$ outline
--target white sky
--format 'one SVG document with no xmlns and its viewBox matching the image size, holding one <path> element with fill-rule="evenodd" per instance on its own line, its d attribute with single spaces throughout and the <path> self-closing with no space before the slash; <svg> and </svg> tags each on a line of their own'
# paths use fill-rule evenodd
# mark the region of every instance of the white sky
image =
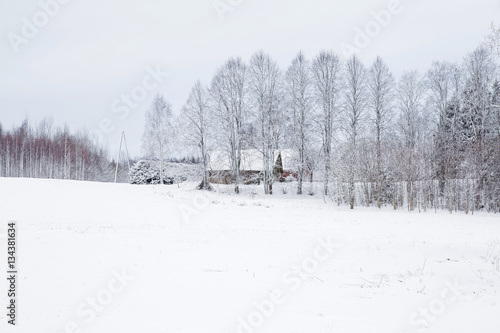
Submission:
<svg viewBox="0 0 500 333">
<path fill-rule="evenodd" d="M 0 122 L 7 128 L 20 123 L 25 117 L 37 121 L 46 116 L 52 116 L 56 124 L 67 123 L 73 129 L 85 126 L 89 130 L 97 128 L 102 119 L 109 118 L 116 130 L 104 136 L 112 152 L 117 151 L 121 130 L 126 131 L 132 156 L 140 155 L 140 144 L 144 123 L 144 114 L 157 90 L 148 93 L 147 98 L 122 119 L 112 112 L 112 103 L 142 83 L 147 67 L 158 67 L 170 73 L 159 89 L 173 106 L 174 112 L 179 112 L 188 95 L 192 85 L 198 78 L 207 83 L 219 65 L 232 56 L 240 56 L 246 60 L 259 48 L 273 55 L 282 67 L 286 68 L 300 48 L 311 58 L 322 49 L 332 49 L 341 55 L 340 46 L 343 42 L 353 44 L 357 26 L 363 30 L 367 23 L 374 20 L 370 12 L 386 9 L 390 1 L 371 0 L 271 0 L 243 0 L 221 20 L 213 6 L 213 0 L 105 0 L 66 0 L 68 4 L 61 5 L 58 13 L 25 44 L 20 45 L 18 54 L 14 51 L 8 36 L 10 32 L 22 35 L 23 16 L 31 20 L 41 8 L 38 0 L 2 1 L 0 5 L 1 36 L 0 43 Z M 500 23 L 500 0 L 435 1 L 427 0 L 401 0 L 401 13 L 393 16 L 391 21 L 359 55 L 368 66 L 378 54 L 383 57 L 397 76 L 405 69 L 426 70 L 433 60 L 459 61 L 483 41 L 491 22 Z M 220 0 L 225 3 L 238 1 Z M 56 0 L 40 0 L 44 3 Z"/>
</svg>

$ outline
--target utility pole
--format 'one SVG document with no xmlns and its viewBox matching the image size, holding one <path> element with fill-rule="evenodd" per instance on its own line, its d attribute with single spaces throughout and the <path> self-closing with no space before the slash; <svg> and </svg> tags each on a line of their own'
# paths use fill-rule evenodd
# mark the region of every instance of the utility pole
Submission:
<svg viewBox="0 0 500 333">
<path fill-rule="evenodd" d="M 123 143 L 125 147 L 126 156 L 128 165 L 129 173 L 129 175 L 131 170 L 130 159 L 127 145 L 125 133 L 123 130 L 121 137 L 120 144 L 117 161 L 116 162 L 115 176 L 114 183 L 116 183 L 117 182 L 118 170 L 121 154 L 122 146 Z"/>
</svg>

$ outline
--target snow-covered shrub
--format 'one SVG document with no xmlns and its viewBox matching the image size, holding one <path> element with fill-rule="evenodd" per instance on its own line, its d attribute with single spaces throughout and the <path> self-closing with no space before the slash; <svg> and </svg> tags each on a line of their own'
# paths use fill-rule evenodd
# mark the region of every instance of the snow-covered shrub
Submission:
<svg viewBox="0 0 500 333">
<path fill-rule="evenodd" d="M 160 166 L 159 162 L 140 160 L 131 168 L 130 180 L 131 184 L 149 184 L 156 185 L 161 183 L 160 175 Z M 169 185 L 182 182 L 186 180 L 186 177 L 182 175 L 173 175 L 167 172 L 173 168 L 168 168 L 168 163 L 164 163 L 163 172 L 164 172 L 163 183 Z"/>
</svg>

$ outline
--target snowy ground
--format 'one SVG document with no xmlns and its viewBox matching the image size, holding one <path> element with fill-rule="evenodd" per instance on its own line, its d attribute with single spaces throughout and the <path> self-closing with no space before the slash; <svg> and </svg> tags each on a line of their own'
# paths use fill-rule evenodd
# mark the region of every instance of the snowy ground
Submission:
<svg viewBox="0 0 500 333">
<path fill-rule="evenodd" d="M 171 332 L 229 333 L 233 332 L 292 333 L 371 332 L 500 332 L 500 216 L 487 214 L 411 213 L 400 211 L 359 208 L 353 211 L 324 202 L 318 197 L 279 194 L 272 198 L 264 198 L 259 187 L 247 187 L 242 195 L 210 194 L 208 201 L 196 193 L 193 182 L 175 186 L 140 186 L 59 181 L 0 178 L 0 230 L 1 266 L 6 274 L 5 234 L 9 220 L 18 222 L 19 270 L 18 326 L 13 328 L 6 324 L 6 310 L 0 312 L 1 332 L 53 333 L 72 332 L 106 333 Z M 1 286 L 2 304 L 6 304 L 7 282 L 3 279 Z"/>
</svg>

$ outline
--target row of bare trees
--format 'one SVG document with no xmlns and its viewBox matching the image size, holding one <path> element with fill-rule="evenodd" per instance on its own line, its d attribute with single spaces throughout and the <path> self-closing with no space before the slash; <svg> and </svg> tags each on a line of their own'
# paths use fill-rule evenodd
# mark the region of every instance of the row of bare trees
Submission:
<svg viewBox="0 0 500 333">
<path fill-rule="evenodd" d="M 79 131 L 75 133 L 71 133 L 68 127 L 60 127 L 54 126 L 52 120 L 46 119 L 37 124 L 32 124 L 27 120 L 23 121 L 21 125 L 11 130 L 4 130 L 0 123 L 0 177 L 9 177 L 45 178 L 102 181 L 111 181 L 113 176 L 113 165 L 109 160 L 107 151 L 94 142 L 86 131 Z"/>
<path fill-rule="evenodd" d="M 297 194 L 304 193 L 304 182 L 313 180 L 322 182 L 321 194 L 338 202 L 350 205 L 406 206 L 409 210 L 439 208 L 470 211 L 484 208 L 490 211 L 500 211 L 500 86 L 495 56 L 486 47 L 479 47 L 465 57 L 463 63 L 435 62 L 427 72 L 405 71 L 397 81 L 383 60 L 378 57 L 368 69 L 356 56 L 343 60 L 331 51 L 323 51 L 311 60 L 300 51 L 286 70 L 281 70 L 273 58 L 261 51 L 253 55 L 248 63 L 239 58 L 230 59 L 218 69 L 209 86 L 196 82 L 179 118 L 184 140 L 182 150 L 189 146 L 197 148 L 205 171 L 200 188 L 209 188 L 208 175 L 209 158 L 211 150 L 225 150 L 230 158 L 235 192 L 239 193 L 241 157 L 244 149 L 259 149 L 264 162 L 263 179 L 265 194 L 272 194 L 276 152 L 290 147 L 296 154 L 292 170 L 297 176 Z"/>
</svg>

